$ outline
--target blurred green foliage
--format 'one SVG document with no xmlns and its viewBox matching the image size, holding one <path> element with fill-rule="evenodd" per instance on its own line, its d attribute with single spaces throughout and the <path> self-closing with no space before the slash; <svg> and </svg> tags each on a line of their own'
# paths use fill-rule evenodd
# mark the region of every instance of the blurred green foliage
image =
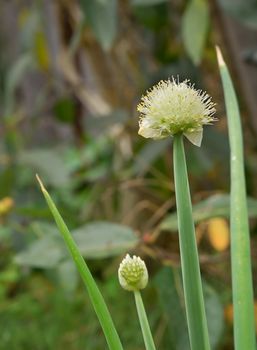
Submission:
<svg viewBox="0 0 257 350">
<path fill-rule="evenodd" d="M 174 1 L 156 0 L 99 0 L 71 2 L 67 1 L 9 1 L 0 3 L 0 100 L 0 349 L 26 350 L 47 349 L 105 349 L 105 341 L 87 296 L 54 225 L 35 181 L 35 174 L 39 173 L 56 203 L 89 263 L 109 306 L 126 349 L 143 350 L 143 343 L 132 296 L 119 288 L 116 276 L 118 265 L 123 255 L 129 250 L 145 257 L 150 273 L 152 283 L 143 295 L 158 349 L 188 349 L 180 275 L 172 166 L 171 139 L 154 142 L 137 137 L 138 116 L 135 108 L 142 93 L 158 80 L 178 75 L 181 80 L 189 78 L 200 88 L 207 90 L 217 102 L 217 114 L 221 121 L 214 126 L 207 128 L 201 149 L 187 145 L 188 165 L 197 223 L 198 240 L 203 274 L 206 283 L 206 298 L 213 349 L 231 349 L 231 323 L 223 320 L 223 308 L 231 303 L 231 296 L 228 252 L 217 253 L 206 237 L 207 219 L 217 216 L 227 217 L 229 184 L 228 177 L 228 143 L 223 119 L 223 103 L 217 88 L 217 70 L 213 48 L 213 38 L 219 29 L 212 26 L 210 4 L 207 0 Z M 247 182 L 254 188 L 254 169 L 249 165 Z M 250 198 L 251 218 L 257 218 L 256 201 Z M 244 5 L 238 1 L 234 11 Z M 252 220 L 252 233 L 257 230 Z"/>
</svg>

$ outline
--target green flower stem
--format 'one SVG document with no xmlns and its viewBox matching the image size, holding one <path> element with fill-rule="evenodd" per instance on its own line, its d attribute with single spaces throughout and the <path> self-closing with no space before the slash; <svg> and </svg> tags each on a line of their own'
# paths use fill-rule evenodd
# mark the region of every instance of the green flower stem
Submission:
<svg viewBox="0 0 257 350">
<path fill-rule="evenodd" d="M 58 210 L 55 205 L 50 196 L 44 187 L 38 175 L 37 178 L 46 201 L 60 231 L 68 249 L 69 250 L 86 287 L 90 298 L 101 325 L 107 341 L 110 350 L 123 350 L 120 340 L 112 320 L 111 316 L 103 298 L 85 261 L 81 255 L 76 244 L 71 235 Z"/>
<path fill-rule="evenodd" d="M 217 53 L 224 92 L 228 121 L 228 125 L 231 156 L 230 162 L 231 172 L 230 218 L 231 238 L 231 254 L 232 276 L 233 301 L 234 315 L 234 338 L 236 350 L 256 350 L 254 313 L 253 292 L 251 267 L 250 246 L 250 241 L 247 204 L 245 180 L 244 168 L 243 145 L 242 130 L 240 118 L 240 114 L 236 96 L 229 72 L 220 52 L 217 48 Z"/>
<path fill-rule="evenodd" d="M 205 312 L 200 271 L 195 234 L 194 224 L 192 216 L 192 207 L 190 195 L 186 164 L 182 134 L 178 134 L 174 136 L 173 150 L 174 164 L 174 171 L 176 198 L 178 219 L 179 237 L 181 260 L 183 282 L 186 310 L 191 350 L 209 350 L 210 348 L 207 324 L 206 316 Z"/>
<path fill-rule="evenodd" d="M 138 314 L 141 327 L 145 344 L 146 348 L 146 350 L 156 350 L 154 342 L 152 336 L 150 328 L 145 310 L 140 291 L 134 291 L 135 300 Z"/>
</svg>

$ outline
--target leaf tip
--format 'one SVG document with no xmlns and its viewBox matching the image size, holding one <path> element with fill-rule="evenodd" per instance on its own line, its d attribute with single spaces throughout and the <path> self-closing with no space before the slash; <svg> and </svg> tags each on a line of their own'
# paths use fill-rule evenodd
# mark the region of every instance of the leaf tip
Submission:
<svg viewBox="0 0 257 350">
<path fill-rule="evenodd" d="M 216 52 L 218 63 L 220 67 L 225 66 L 225 62 L 222 55 L 221 51 L 218 45 L 216 45 L 215 48 L 216 48 Z"/>
<path fill-rule="evenodd" d="M 38 174 L 36 174 L 36 178 L 39 184 L 42 191 L 42 192 L 46 192 L 46 190 Z"/>
</svg>

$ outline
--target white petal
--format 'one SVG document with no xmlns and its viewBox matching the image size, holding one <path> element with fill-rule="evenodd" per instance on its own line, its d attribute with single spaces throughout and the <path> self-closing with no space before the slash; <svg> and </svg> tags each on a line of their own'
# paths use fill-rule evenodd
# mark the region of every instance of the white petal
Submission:
<svg viewBox="0 0 257 350">
<path fill-rule="evenodd" d="M 150 127 L 144 127 L 142 124 L 139 129 L 138 134 L 146 138 L 152 138 L 156 139 L 160 138 L 160 131 L 155 129 L 153 129 Z"/>
<path fill-rule="evenodd" d="M 198 130 L 193 132 L 185 132 L 184 134 L 187 139 L 192 143 L 197 146 L 200 147 L 201 145 L 203 134 L 203 129 Z"/>
</svg>

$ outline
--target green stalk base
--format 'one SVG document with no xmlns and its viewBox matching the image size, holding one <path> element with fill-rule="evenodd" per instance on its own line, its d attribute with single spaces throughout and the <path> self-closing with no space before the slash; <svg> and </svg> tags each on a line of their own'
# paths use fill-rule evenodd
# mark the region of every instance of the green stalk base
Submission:
<svg viewBox="0 0 257 350">
<path fill-rule="evenodd" d="M 143 335 L 144 341 L 146 348 L 146 350 L 156 350 L 154 342 L 152 336 L 150 328 L 145 310 L 140 291 L 135 291 L 134 293 L 136 306 L 140 323 L 141 328 Z"/>
<path fill-rule="evenodd" d="M 187 172 L 183 141 L 183 134 L 178 134 L 174 136 L 173 150 L 175 187 L 177 208 L 181 262 L 185 301 L 190 343 L 192 350 L 210 350 L 209 338 L 204 303 L 199 263 L 194 225 L 192 214 L 192 207 Z"/>
</svg>

